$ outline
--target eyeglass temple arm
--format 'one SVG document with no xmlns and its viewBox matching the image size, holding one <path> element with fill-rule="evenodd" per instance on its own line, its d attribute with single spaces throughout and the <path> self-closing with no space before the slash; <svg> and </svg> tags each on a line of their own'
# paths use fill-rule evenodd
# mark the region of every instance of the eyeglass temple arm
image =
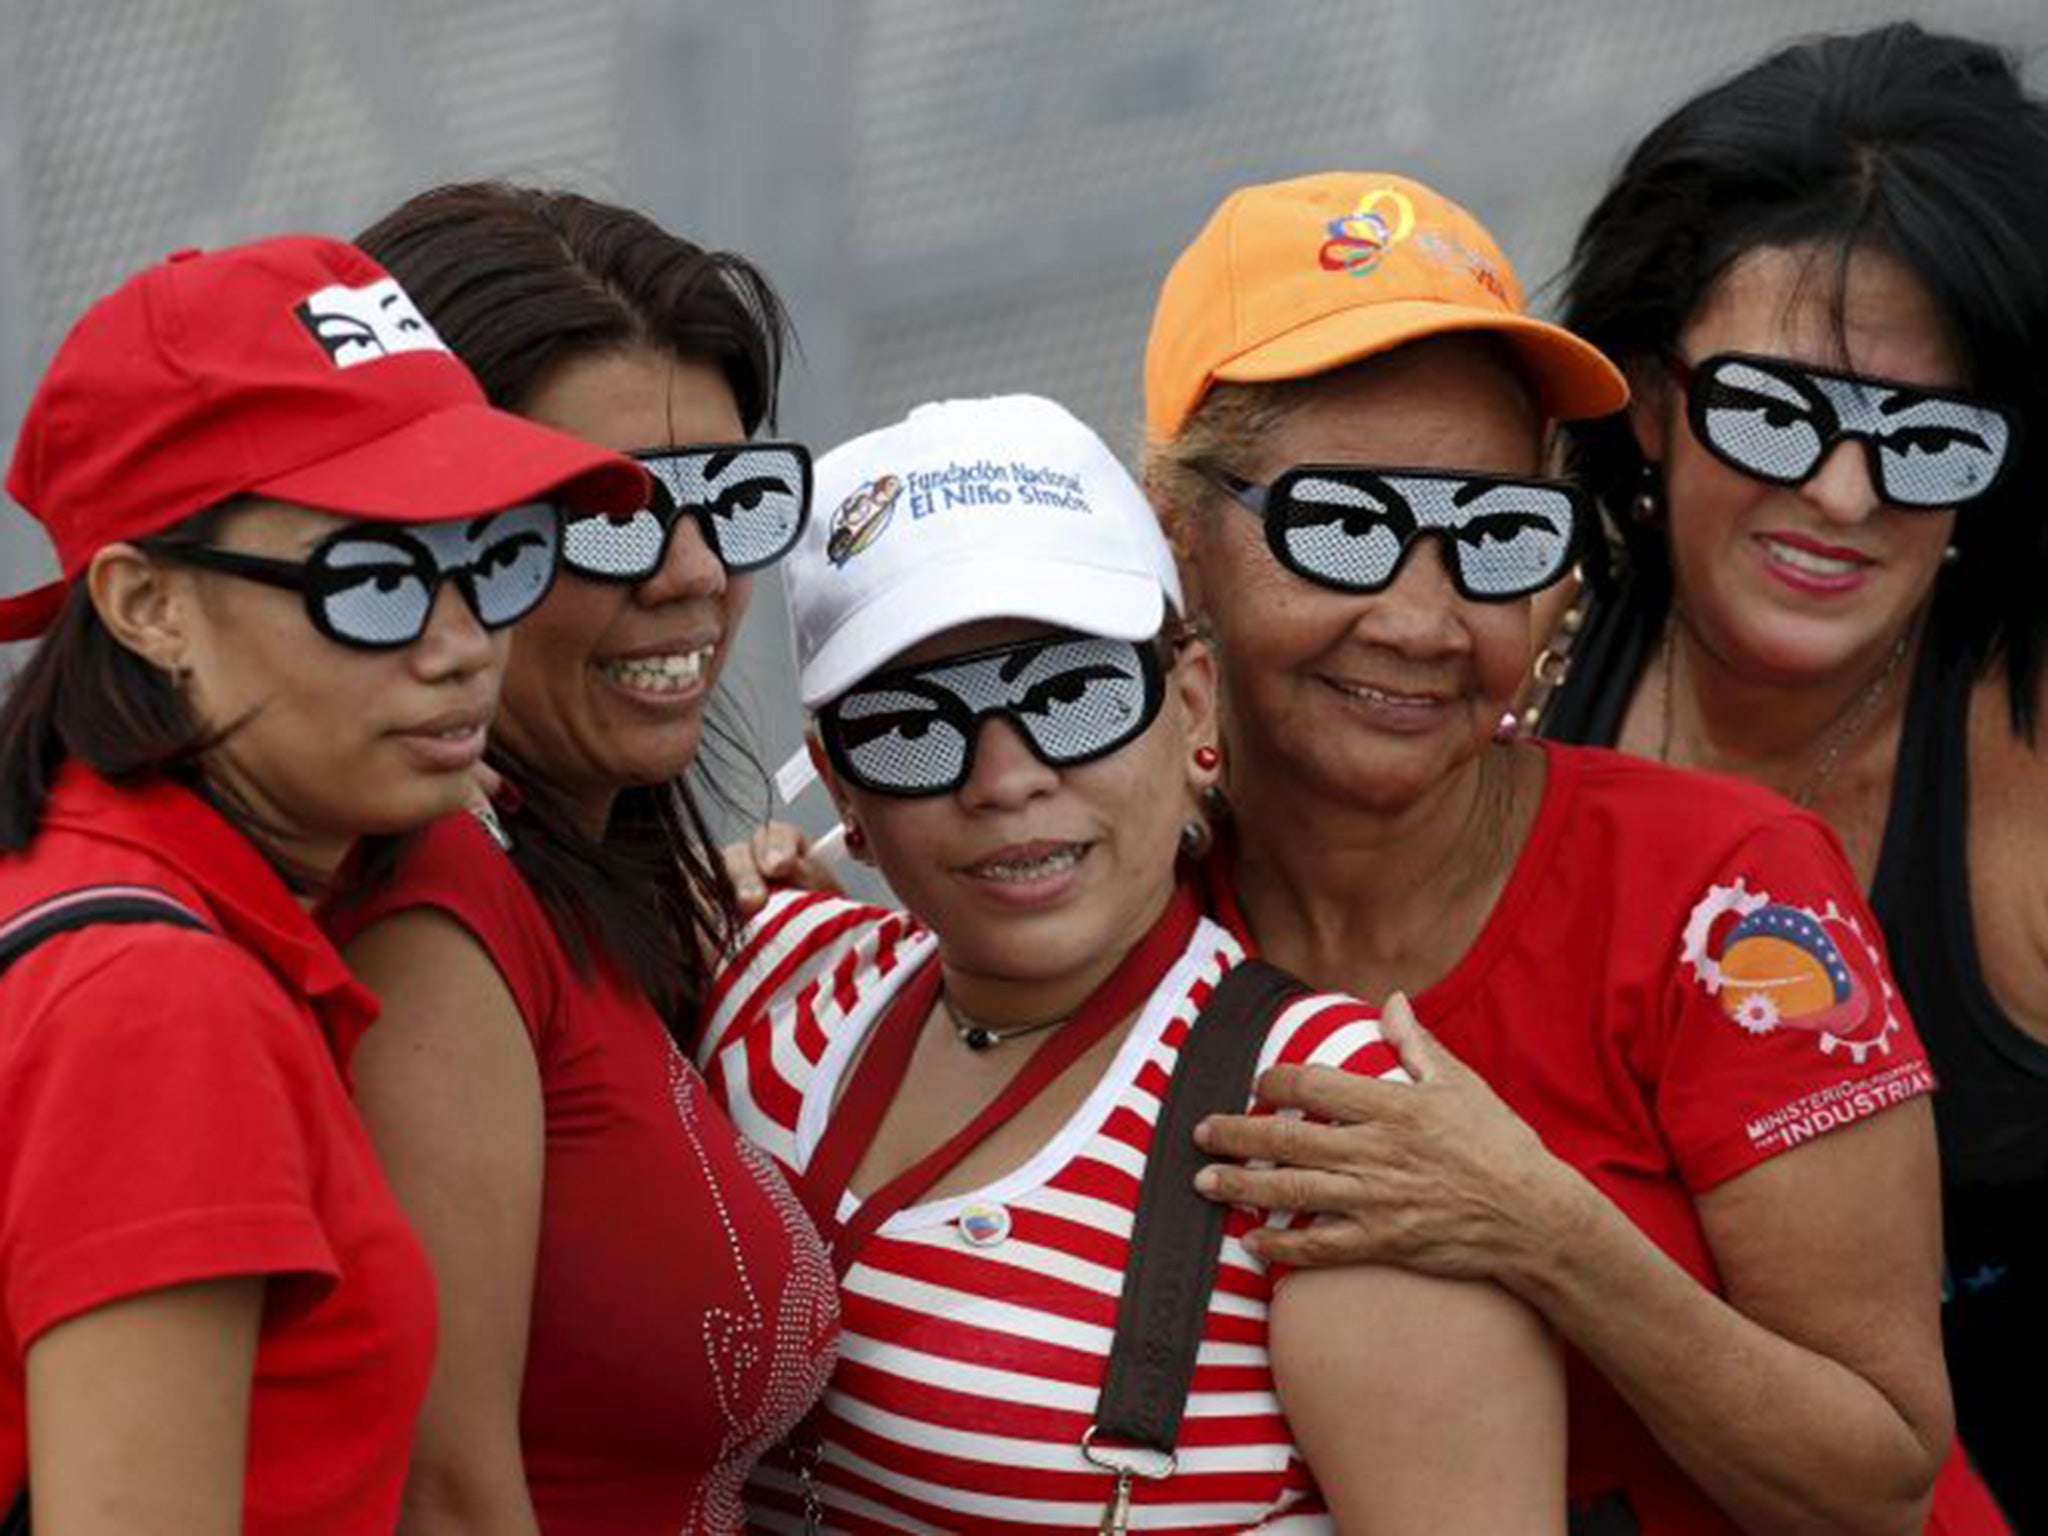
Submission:
<svg viewBox="0 0 2048 1536">
<path fill-rule="evenodd" d="M 171 558 L 185 564 L 219 571 L 289 591 L 302 592 L 306 586 L 305 567 L 298 563 L 204 545 L 178 545 L 165 551 Z"/>
<path fill-rule="evenodd" d="M 1265 517 L 1269 494 L 1269 487 L 1219 467 L 1207 467 L 1202 472 L 1231 498 L 1258 516 Z"/>
</svg>

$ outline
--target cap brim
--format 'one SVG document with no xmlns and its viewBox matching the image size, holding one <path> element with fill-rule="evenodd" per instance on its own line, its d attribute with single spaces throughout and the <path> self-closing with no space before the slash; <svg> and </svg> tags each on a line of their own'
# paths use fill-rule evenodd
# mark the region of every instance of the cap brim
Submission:
<svg viewBox="0 0 2048 1536">
<path fill-rule="evenodd" d="M 1630 395 L 1625 377 L 1601 351 L 1565 329 L 1534 318 L 1428 300 L 1410 300 L 1342 310 L 1320 317 L 1233 358 L 1214 372 L 1215 381 L 1264 382 L 1308 377 L 1432 336 L 1480 332 L 1496 333 L 1512 345 L 1535 389 L 1540 407 L 1549 419 L 1568 420 L 1602 416 L 1623 409 Z"/>
<path fill-rule="evenodd" d="M 427 522 L 476 516 L 525 502 L 555 498 L 582 512 L 632 512 L 647 504 L 652 488 L 646 472 L 638 463 L 601 447 L 487 405 L 464 403 L 421 417 L 384 436 L 250 488 L 252 493 L 352 516 L 382 520 Z"/>
<path fill-rule="evenodd" d="M 885 598 L 851 614 L 802 669 L 798 683 L 803 706 L 816 709 L 913 646 L 958 625 L 991 619 L 1017 619 L 1054 625 L 1115 639 L 1144 640 L 1158 633 L 1166 618 L 1166 600 L 1157 579 L 1130 572 L 1083 567 L 1062 560 L 1021 560 L 1006 554 L 1001 560 L 926 562 L 912 578 L 892 583 Z"/>
</svg>

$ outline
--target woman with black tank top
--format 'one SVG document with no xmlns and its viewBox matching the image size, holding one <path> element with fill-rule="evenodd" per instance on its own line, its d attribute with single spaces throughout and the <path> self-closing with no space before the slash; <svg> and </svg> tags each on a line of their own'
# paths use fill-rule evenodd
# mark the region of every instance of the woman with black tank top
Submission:
<svg viewBox="0 0 2048 1536">
<path fill-rule="evenodd" d="M 2048 620 L 2048 460 L 2038 446 L 2048 414 L 2048 108 L 2024 92 L 2012 62 L 1987 46 L 1902 25 L 1788 48 L 1681 107 L 1640 144 L 1580 235 L 1564 320 L 1628 368 L 1636 393 L 1628 416 L 1568 426 L 1573 466 L 1609 512 L 1619 543 L 1536 670 L 1552 697 L 1526 715 L 1548 734 L 1756 780 L 1821 813 L 1839 834 L 1882 922 L 1897 975 L 1938 1073 L 1948 1275 L 1945 1330 L 1961 1438 L 2019 1529 L 2048 1531 L 2048 1479 L 2033 1396 L 2048 1373 L 2048 760 L 2039 733 Z"/>
</svg>

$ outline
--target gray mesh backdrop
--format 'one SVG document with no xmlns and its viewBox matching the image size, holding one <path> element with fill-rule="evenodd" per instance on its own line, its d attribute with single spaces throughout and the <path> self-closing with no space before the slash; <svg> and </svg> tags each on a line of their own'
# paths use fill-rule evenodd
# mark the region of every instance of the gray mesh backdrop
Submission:
<svg viewBox="0 0 2048 1536">
<path fill-rule="evenodd" d="M 9 439 L 41 364 L 83 304 L 164 251 L 299 227 L 348 233 L 412 189 L 457 175 L 556 180 L 639 204 L 691 237 L 748 251 L 792 300 L 805 347 L 782 427 L 823 447 L 932 397 L 1025 388 L 1061 398 L 1123 449 L 1135 442 L 1141 352 L 1153 290 L 1169 259 L 1231 184 L 1338 166 L 1403 170 L 1439 184 L 1484 216 L 1538 293 L 1622 151 L 1649 122 L 1692 90 L 1792 36 L 1907 15 L 2034 52 L 2048 41 L 2048 9 L 2035 0 L 1715 0 L 1320 0 L 1249 6 L 1238 0 L 1003 0 L 750 0 L 151 0 L 0 0 L 0 430 Z M 732 707 L 771 764 L 796 742 L 797 717 L 778 593 L 764 582 L 733 672 Z M 30 586 L 51 568 L 43 539 L 10 507 L 0 514 L 0 589 Z"/>
</svg>

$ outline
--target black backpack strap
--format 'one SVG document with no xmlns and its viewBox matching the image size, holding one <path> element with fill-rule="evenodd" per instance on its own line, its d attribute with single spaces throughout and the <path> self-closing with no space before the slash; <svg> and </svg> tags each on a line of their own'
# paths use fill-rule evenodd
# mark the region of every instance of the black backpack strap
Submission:
<svg viewBox="0 0 2048 1536">
<path fill-rule="evenodd" d="M 77 888 L 54 895 L 27 908 L 0 925 L 0 973 L 38 945 L 57 934 L 96 924 L 158 923 L 210 932 L 210 926 L 189 908 L 165 892 L 152 887 L 108 884 Z"/>
<path fill-rule="evenodd" d="M 0 974 L 43 941 L 62 933 L 97 924 L 157 923 L 201 931 L 212 931 L 202 918 L 167 893 L 152 887 L 110 884 L 78 888 L 58 893 L 21 911 L 0 925 Z M 28 1536 L 31 1526 L 28 1488 L 24 1485 L 0 1519 L 0 1536 Z"/>
<path fill-rule="evenodd" d="M 1144 1169 L 1107 1375 L 1083 1450 L 1091 1461 L 1119 1477 L 1114 1503 L 1127 1498 L 1131 1476 L 1164 1477 L 1169 1472 L 1219 1260 L 1226 1208 L 1197 1194 L 1192 1181 L 1207 1159 L 1193 1141 L 1194 1126 L 1209 1113 L 1242 1111 L 1271 1022 L 1290 999 L 1309 990 L 1296 977 L 1265 962 L 1251 960 L 1229 971 L 1211 993 L 1186 1037 L 1173 1072 Z M 1120 1451 L 1134 1446 L 1153 1454 L 1131 1459 Z"/>
</svg>

